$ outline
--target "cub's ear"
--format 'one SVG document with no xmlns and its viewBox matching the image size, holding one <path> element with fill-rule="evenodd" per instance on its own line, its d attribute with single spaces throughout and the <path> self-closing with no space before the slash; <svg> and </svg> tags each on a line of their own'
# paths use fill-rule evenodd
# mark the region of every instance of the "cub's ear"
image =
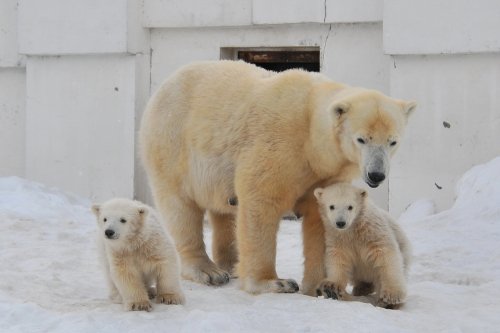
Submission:
<svg viewBox="0 0 500 333">
<path fill-rule="evenodd" d="M 402 106 L 404 114 L 408 117 L 411 115 L 416 108 L 417 107 L 417 103 L 413 101 L 406 101 L 402 103 Z"/>
<path fill-rule="evenodd" d="M 95 216 L 98 217 L 99 217 L 100 209 L 101 209 L 100 205 L 96 204 L 92 205 L 91 209 Z"/>
<path fill-rule="evenodd" d="M 335 117 L 339 118 L 343 115 L 348 112 L 350 108 L 350 104 L 349 104 L 345 102 L 335 102 L 331 107 L 331 111 Z"/>
<path fill-rule="evenodd" d="M 138 213 L 141 218 L 142 219 L 143 219 L 148 215 L 149 211 L 148 207 L 144 205 L 140 205 L 137 209 L 138 209 Z"/>
<path fill-rule="evenodd" d="M 318 199 L 316 200 L 320 200 L 324 192 L 324 189 L 322 188 L 316 188 L 314 191 L 314 196 Z"/>
</svg>

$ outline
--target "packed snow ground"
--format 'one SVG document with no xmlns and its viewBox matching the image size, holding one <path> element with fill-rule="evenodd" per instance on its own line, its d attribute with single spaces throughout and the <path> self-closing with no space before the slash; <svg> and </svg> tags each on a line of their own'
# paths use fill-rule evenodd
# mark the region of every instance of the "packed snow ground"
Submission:
<svg viewBox="0 0 500 333">
<path fill-rule="evenodd" d="M 409 294 L 406 305 L 400 310 L 386 310 L 361 302 L 342 302 L 293 294 L 269 294 L 253 296 L 238 290 L 235 279 L 227 286 L 216 288 L 183 281 L 188 303 L 184 306 L 155 305 L 153 312 L 124 312 L 120 305 L 108 301 L 105 280 L 97 261 L 94 238 L 96 226 L 88 201 L 36 183 L 12 177 L 0 179 L 0 332 L 135 332 L 139 331 L 208 332 L 500 332 L 500 157 L 486 164 L 476 167 L 466 173 L 457 186 L 457 201 L 451 209 L 435 215 L 432 202 L 425 200 L 417 201 L 398 219 L 413 244 L 414 259 L 409 279 Z M 298 280 L 302 279 L 302 250 L 300 221 L 283 221 L 280 228 L 277 265 L 280 276 Z"/>
</svg>

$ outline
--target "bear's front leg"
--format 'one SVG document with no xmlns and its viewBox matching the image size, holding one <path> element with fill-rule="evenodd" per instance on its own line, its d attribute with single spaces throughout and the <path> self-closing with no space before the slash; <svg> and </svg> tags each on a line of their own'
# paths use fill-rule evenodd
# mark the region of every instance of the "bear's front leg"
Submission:
<svg viewBox="0 0 500 333">
<path fill-rule="evenodd" d="M 152 306 L 149 300 L 148 292 L 147 292 L 144 281 L 142 279 L 142 274 L 133 266 L 133 262 L 121 261 L 117 261 L 111 271 L 112 278 L 123 300 L 124 306 L 126 310 L 139 311 L 137 310 L 152 311 Z"/>
<path fill-rule="evenodd" d="M 301 209 L 303 216 L 302 230 L 303 238 L 304 270 L 304 274 L 302 282 L 302 293 L 311 296 L 316 296 L 316 288 L 326 276 L 325 269 L 325 245 L 324 226 L 319 214 L 319 209 L 316 203 L 312 200 L 308 200 L 308 202 L 303 203 Z"/>
<path fill-rule="evenodd" d="M 347 285 L 349 281 L 351 267 L 348 259 L 343 254 L 342 249 L 328 248 L 326 252 L 326 261 L 325 259 L 326 266 L 327 278 L 321 282 L 316 291 L 317 296 L 324 296 L 325 298 L 329 298 L 341 300 L 351 300 L 346 290 Z"/>
<path fill-rule="evenodd" d="M 378 267 L 378 273 L 379 279 L 378 284 L 379 288 L 378 293 L 378 300 L 377 305 L 381 307 L 393 309 L 398 308 L 404 303 L 406 296 L 406 283 L 403 265 L 403 259 L 399 251 L 391 249 L 380 249 L 375 257 L 377 258 L 376 267 Z"/>
<path fill-rule="evenodd" d="M 176 260 L 171 259 L 171 262 L 165 261 L 158 264 L 157 273 L 157 293 L 156 302 L 166 304 L 184 304 L 185 300 L 184 294 L 181 288 L 180 279 L 180 275 Z"/>
<path fill-rule="evenodd" d="M 281 213 L 273 204 L 266 204 L 263 202 L 253 202 L 247 203 L 240 198 L 237 220 L 237 240 L 239 256 L 239 262 L 237 268 L 237 273 L 243 290 L 253 294 L 272 292 L 279 293 L 296 293 L 299 289 L 297 282 L 291 279 L 278 279 L 275 268 L 276 258 L 276 241 Z"/>
</svg>

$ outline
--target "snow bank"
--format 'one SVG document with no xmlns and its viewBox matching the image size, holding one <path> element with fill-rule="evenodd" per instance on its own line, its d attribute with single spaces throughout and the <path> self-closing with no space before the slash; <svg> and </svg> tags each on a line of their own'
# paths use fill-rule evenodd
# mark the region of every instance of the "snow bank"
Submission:
<svg viewBox="0 0 500 333">
<path fill-rule="evenodd" d="M 414 260 L 409 279 L 409 296 L 406 306 L 399 311 L 380 309 L 363 302 L 342 302 L 308 297 L 299 294 L 287 295 L 272 294 L 253 296 L 238 290 L 235 281 L 220 289 L 183 281 L 188 303 L 184 306 L 156 305 L 151 313 L 123 312 L 121 306 L 108 302 L 105 282 L 96 260 L 94 237 L 96 226 L 89 208 L 90 202 L 35 183 L 17 178 L 0 178 L 0 325 L 2 332 L 129 332 L 156 330 L 178 332 L 467 332 L 496 332 L 500 326 L 500 217 L 500 157 L 486 164 L 473 168 L 463 176 L 457 187 L 457 201 L 450 210 L 435 215 L 433 203 L 426 199 L 415 203 L 399 219 L 414 247 Z M 278 242 L 277 270 L 281 277 L 302 279 L 302 244 L 300 234 L 300 221 L 283 221 Z M 208 249 L 211 240 L 207 237 Z"/>
<path fill-rule="evenodd" d="M 70 194 L 65 193 L 55 188 L 50 188 L 40 183 L 32 182 L 16 177 L 8 177 L 4 178 L 0 178 L 0 213 L 5 215 L 23 219 L 39 219 L 63 217 L 66 218 L 80 218 L 89 208 L 89 201 Z"/>
</svg>

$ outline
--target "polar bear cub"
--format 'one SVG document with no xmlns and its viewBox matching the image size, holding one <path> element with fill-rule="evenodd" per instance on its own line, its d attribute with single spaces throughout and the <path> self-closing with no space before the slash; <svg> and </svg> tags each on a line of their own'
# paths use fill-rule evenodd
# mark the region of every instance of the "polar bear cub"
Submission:
<svg viewBox="0 0 500 333">
<path fill-rule="evenodd" d="M 155 298 L 157 303 L 174 304 L 184 304 L 184 297 L 180 284 L 179 259 L 172 240 L 161 225 L 156 213 L 152 208 L 137 201 L 116 198 L 99 205 L 92 205 L 92 211 L 96 216 L 99 229 L 98 245 L 101 259 L 105 269 L 110 289 L 110 298 L 118 303 L 122 302 L 127 310 L 142 310 L 149 311 L 153 308 L 149 300 Z"/>
<path fill-rule="evenodd" d="M 404 302 L 406 295 L 406 278 L 410 256 L 410 247 L 409 242 L 402 230 L 387 212 L 375 206 L 367 196 L 366 191 L 355 187 L 347 183 L 340 183 L 328 187 L 315 189 L 314 194 L 318 202 L 321 216 L 325 227 L 326 254 L 325 259 L 327 277 L 320 285 L 317 290 L 317 294 L 330 298 L 348 300 L 352 298 L 347 294 L 346 289 L 348 282 L 353 285 L 352 295 L 357 296 L 364 296 L 376 291 L 377 305 L 388 308 L 395 308 Z"/>
</svg>

